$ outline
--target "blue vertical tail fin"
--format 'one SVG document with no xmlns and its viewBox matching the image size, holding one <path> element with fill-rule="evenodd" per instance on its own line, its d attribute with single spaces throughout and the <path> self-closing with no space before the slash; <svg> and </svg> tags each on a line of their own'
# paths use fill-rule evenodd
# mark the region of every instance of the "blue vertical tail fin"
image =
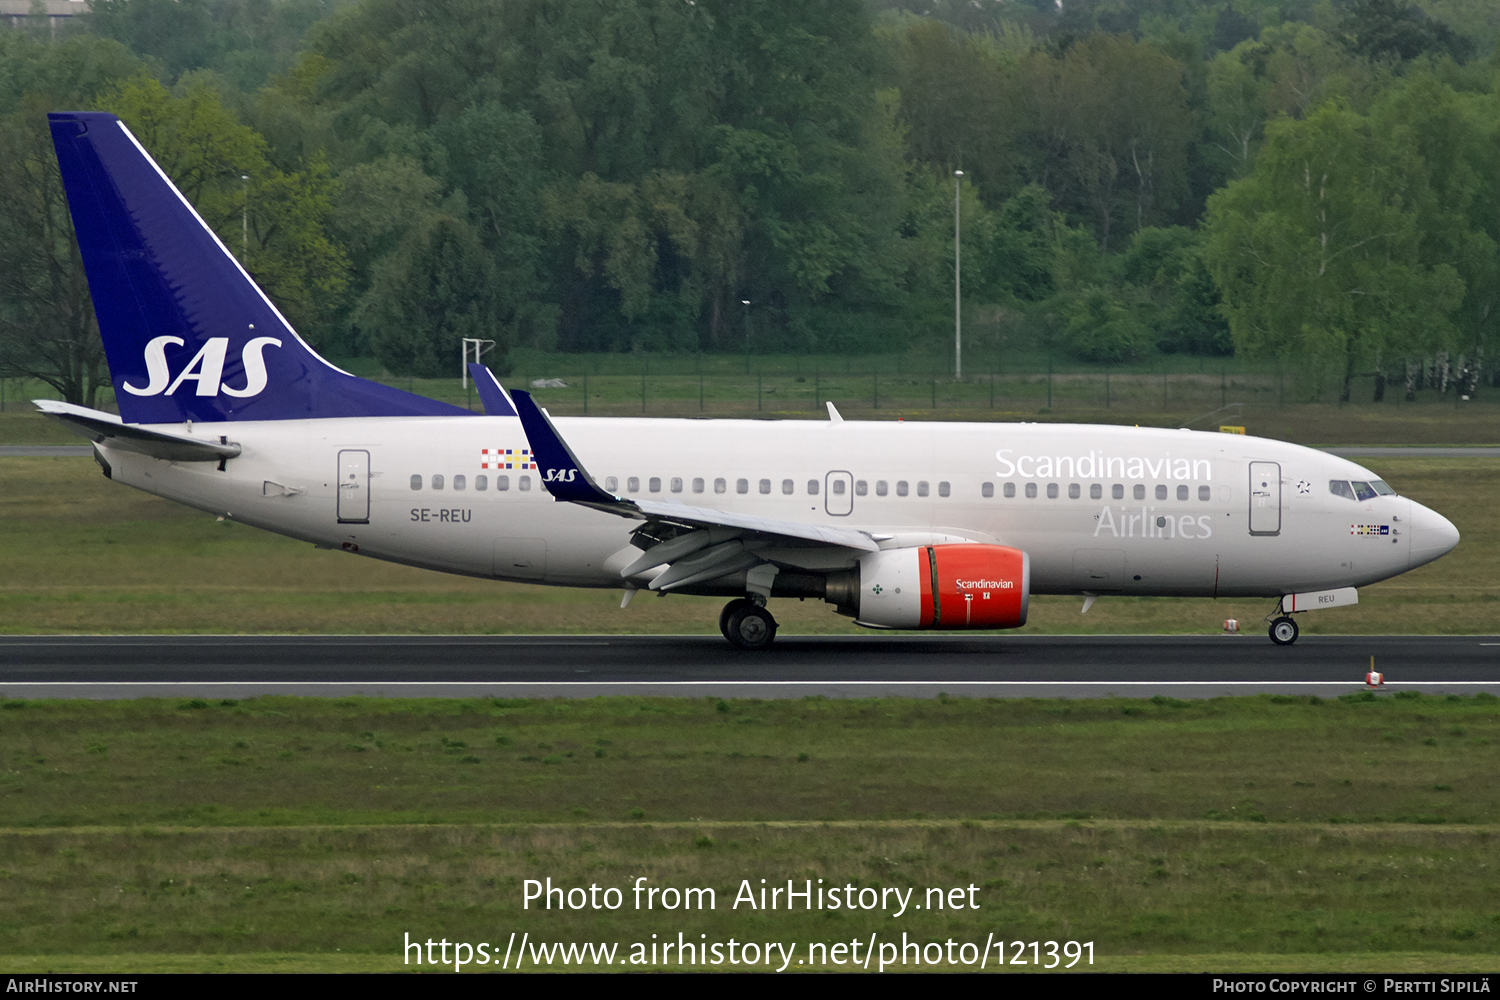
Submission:
<svg viewBox="0 0 1500 1000">
<path fill-rule="evenodd" d="M 469 415 L 469 411 L 355 377 L 324 360 L 295 331 L 120 120 L 107 113 L 65 112 L 48 114 L 50 126 L 122 420 L 129 423 L 435 415 Z"/>
</svg>

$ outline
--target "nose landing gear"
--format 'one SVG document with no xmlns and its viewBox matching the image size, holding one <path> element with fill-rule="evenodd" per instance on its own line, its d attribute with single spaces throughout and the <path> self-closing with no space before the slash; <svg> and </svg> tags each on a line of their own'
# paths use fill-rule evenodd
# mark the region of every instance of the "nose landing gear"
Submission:
<svg viewBox="0 0 1500 1000">
<path fill-rule="evenodd" d="M 727 640 L 740 649 L 751 651 L 757 651 L 769 648 L 775 637 L 778 625 L 771 613 L 764 607 L 747 598 L 738 598 L 727 603 L 721 612 L 720 619 L 721 632 Z"/>
</svg>

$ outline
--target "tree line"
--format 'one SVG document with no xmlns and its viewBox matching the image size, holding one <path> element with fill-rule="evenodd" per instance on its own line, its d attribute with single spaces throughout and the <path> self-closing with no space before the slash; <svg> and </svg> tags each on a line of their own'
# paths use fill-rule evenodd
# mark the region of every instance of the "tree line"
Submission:
<svg viewBox="0 0 1500 1000">
<path fill-rule="evenodd" d="M 740 351 L 753 324 L 756 350 L 870 352 L 936 346 L 952 334 L 954 199 L 961 215 L 964 299 L 978 335 L 1042 341 L 1079 359 L 1108 365 L 1166 352 L 1287 358 L 1311 368 L 1337 364 L 1345 388 L 1366 372 L 1405 372 L 1408 357 L 1448 352 L 1476 371 L 1489 333 L 1500 257 L 1500 181 L 1489 168 L 1500 143 L 1500 16 L 1483 0 L 1102 0 L 900 3 L 887 0 L 816 0 L 796 6 L 755 0 L 93 0 L 83 23 L 55 38 L 42 23 L 0 33 L 0 373 L 46 378 L 67 398 L 90 403 L 107 379 L 45 125 L 46 110 L 93 108 L 120 114 L 307 339 L 333 356 L 374 356 L 395 375 L 451 374 L 464 336 L 512 345 L 571 351 Z"/>
</svg>

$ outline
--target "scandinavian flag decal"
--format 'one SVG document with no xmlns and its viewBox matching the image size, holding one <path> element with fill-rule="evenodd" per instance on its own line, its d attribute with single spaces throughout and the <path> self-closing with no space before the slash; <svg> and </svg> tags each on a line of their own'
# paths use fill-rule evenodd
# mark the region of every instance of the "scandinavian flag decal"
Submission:
<svg viewBox="0 0 1500 1000">
<path fill-rule="evenodd" d="M 486 448 L 481 450 L 481 469 L 507 470 L 514 469 L 528 470 L 537 468 L 534 459 L 529 449 L 492 449 Z"/>
</svg>

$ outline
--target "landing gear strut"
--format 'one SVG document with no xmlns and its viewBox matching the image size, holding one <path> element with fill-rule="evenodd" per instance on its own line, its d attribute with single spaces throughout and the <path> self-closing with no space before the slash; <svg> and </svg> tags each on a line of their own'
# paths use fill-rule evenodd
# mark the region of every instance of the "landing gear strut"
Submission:
<svg viewBox="0 0 1500 1000">
<path fill-rule="evenodd" d="M 738 598 L 727 603 L 720 615 L 720 628 L 726 639 L 738 648 L 749 651 L 766 650 L 773 642 L 778 626 L 774 618 L 767 609 L 746 598 Z"/>
<path fill-rule="evenodd" d="M 1296 641 L 1299 635 L 1299 627 L 1291 617 L 1283 615 L 1272 620 L 1269 630 L 1269 635 L 1274 644 L 1281 645 L 1291 645 Z"/>
</svg>

